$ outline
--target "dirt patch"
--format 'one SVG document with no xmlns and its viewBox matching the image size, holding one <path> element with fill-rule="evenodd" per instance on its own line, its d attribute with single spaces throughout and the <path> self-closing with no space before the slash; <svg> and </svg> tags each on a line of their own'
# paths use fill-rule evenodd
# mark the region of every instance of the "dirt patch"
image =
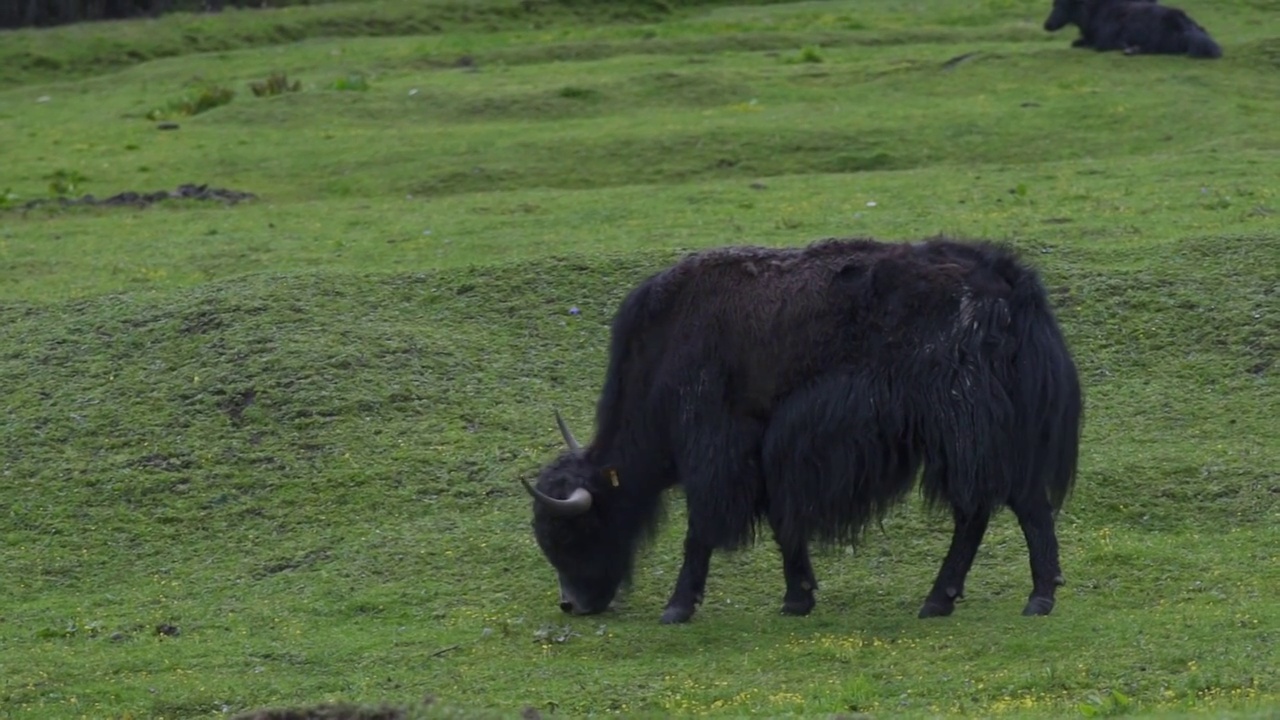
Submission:
<svg viewBox="0 0 1280 720">
<path fill-rule="evenodd" d="M 402 720 L 408 716 L 405 710 L 385 704 L 377 707 L 364 707 L 348 703 L 336 703 L 304 708 L 274 709 L 258 710 L 236 716 L 233 720 Z"/>
<path fill-rule="evenodd" d="M 307 568 L 328 560 L 330 556 L 329 551 L 324 549 L 314 549 L 294 558 L 284 559 L 267 564 L 253 573 L 254 577 L 258 579 L 288 571 Z"/>
<path fill-rule="evenodd" d="M 224 398 L 219 404 L 220 409 L 227 415 L 232 425 L 238 427 L 244 424 L 243 411 L 254 403 L 256 396 L 256 389 L 250 388 L 240 392 L 232 394 Z"/>
<path fill-rule="evenodd" d="M 100 199 L 89 193 L 79 198 L 60 197 L 35 199 L 13 207 L 17 209 L 29 210 L 44 205 L 56 205 L 62 207 L 85 206 L 128 206 L 142 208 L 165 200 L 176 199 L 189 200 L 220 201 L 228 205 L 258 198 L 254 193 L 220 188 L 212 188 L 207 185 L 184 184 L 171 191 L 165 190 L 149 192 L 125 191 L 112 196 Z"/>
<path fill-rule="evenodd" d="M 345 702 L 330 702 L 309 706 L 286 708 L 262 708 L 240 713 L 230 720 L 407 720 L 411 717 L 422 717 L 422 711 L 436 704 L 436 697 L 427 693 L 417 704 L 397 705 L 384 701 L 376 705 Z M 541 717 L 534 708 L 527 707 L 520 717 L 531 719 Z M 463 717 L 463 714 L 446 709 L 440 717 Z"/>
<path fill-rule="evenodd" d="M 167 472 L 180 472 L 190 469 L 195 463 L 193 458 L 181 455 L 173 456 L 163 453 L 152 453 L 128 463 L 130 467 L 139 468 L 147 468 Z"/>
</svg>

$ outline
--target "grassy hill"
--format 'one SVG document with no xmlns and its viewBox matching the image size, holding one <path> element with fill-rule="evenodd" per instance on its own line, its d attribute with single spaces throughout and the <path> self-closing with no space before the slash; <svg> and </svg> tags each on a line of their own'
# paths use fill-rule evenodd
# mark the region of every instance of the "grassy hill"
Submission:
<svg viewBox="0 0 1280 720">
<path fill-rule="evenodd" d="M 1280 96 L 1269 89 L 1280 59 L 1274 2 L 1182 3 L 1226 48 L 1219 62 L 1099 54 L 1068 48 L 1072 34 L 1041 31 L 1048 4 L 1023 0 L 600 5 L 567 2 L 451 4 L 373 0 L 0 34 L 0 333 L 0 715 L 17 718 L 208 718 L 330 701 L 411 705 L 416 716 L 514 716 L 530 706 L 547 715 L 742 715 L 1271 717 L 1280 710 L 1280 394 L 1275 386 L 1280 339 Z M 940 232 L 1010 241 L 1044 272 L 1082 371 L 1088 404 L 1079 486 L 1059 520 L 1066 585 L 1050 618 L 1018 616 L 1028 583 L 1025 546 L 1011 514 L 994 520 L 955 616 L 922 622 L 914 614 L 946 549 L 950 527 L 908 503 L 856 547 L 815 556 L 820 604 L 807 619 L 780 617 L 781 565 L 771 544 L 714 559 L 705 607 L 688 627 L 656 623 L 678 567 L 683 507 L 674 496 L 668 528 L 640 561 L 635 589 L 610 615 L 569 619 L 555 607 L 555 579 L 530 536 L 528 499 L 519 484 L 560 448 L 552 407 L 588 436 L 613 310 L 628 289 L 690 248 L 742 242 L 789 246 L 836 234 L 911 239 Z M 241 202 L 173 198 L 145 206 L 57 201 L 174 189 L 186 182 L 253 193 Z M 302 88 L 257 98 L 248 86 L 281 71 Z M 214 106 L 184 115 L 183 100 Z"/>
</svg>

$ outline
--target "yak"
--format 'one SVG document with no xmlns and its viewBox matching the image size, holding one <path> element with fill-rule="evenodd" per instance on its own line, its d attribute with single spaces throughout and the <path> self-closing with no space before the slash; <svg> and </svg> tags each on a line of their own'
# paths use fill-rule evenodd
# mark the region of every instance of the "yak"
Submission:
<svg viewBox="0 0 1280 720">
<path fill-rule="evenodd" d="M 766 519 L 783 558 L 783 614 L 806 615 L 814 608 L 817 585 L 807 543 L 854 542 L 867 525 L 909 494 L 918 477 L 927 507 L 949 506 L 955 526 L 949 549 L 918 617 L 951 615 L 992 514 L 1008 505 L 1020 524 L 1030 556 L 1032 590 L 1023 615 L 1048 615 L 1063 579 L 1054 516 L 1074 487 L 1084 404 L 1077 370 L 1038 274 L 1005 245 L 937 236 L 910 244 L 865 238 L 829 238 L 796 248 L 728 246 L 693 253 L 629 290 L 612 321 L 606 372 L 597 405 L 595 438 L 583 448 L 555 408 L 554 416 L 567 449 L 540 470 L 534 484 L 520 480 L 533 499 L 532 529 L 538 545 L 558 576 L 561 610 L 583 616 L 604 611 L 630 579 L 636 552 L 661 523 L 663 491 L 679 484 L 685 493 L 687 517 L 682 566 L 660 621 L 687 622 L 701 603 L 713 551 L 737 549 L 754 541 L 758 526 Z"/>
<path fill-rule="evenodd" d="M 1082 34 L 1072 43 L 1073 47 L 1092 48 L 1098 51 L 1122 50 L 1126 55 L 1147 54 L 1185 54 L 1193 58 L 1220 58 L 1223 50 L 1205 29 L 1194 21 L 1182 9 L 1161 5 L 1154 0 L 1055 0 L 1050 14 L 1043 25 L 1046 31 L 1053 32 L 1074 23 Z"/>
</svg>

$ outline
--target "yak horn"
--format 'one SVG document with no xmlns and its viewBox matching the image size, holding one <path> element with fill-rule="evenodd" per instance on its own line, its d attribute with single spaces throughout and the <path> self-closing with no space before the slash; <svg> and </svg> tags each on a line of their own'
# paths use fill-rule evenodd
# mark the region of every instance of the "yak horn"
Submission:
<svg viewBox="0 0 1280 720">
<path fill-rule="evenodd" d="M 586 512 L 591 507 L 592 501 L 591 493 L 584 488 L 576 488 L 567 499 L 558 499 L 545 494 L 535 488 L 526 480 L 522 479 L 522 484 L 533 498 L 547 507 L 556 515 L 566 517 L 575 516 Z"/>
<path fill-rule="evenodd" d="M 570 450 L 577 452 L 581 452 L 581 447 L 570 430 L 558 411 L 559 410 L 555 410 L 555 418 L 564 439 Z"/>
</svg>

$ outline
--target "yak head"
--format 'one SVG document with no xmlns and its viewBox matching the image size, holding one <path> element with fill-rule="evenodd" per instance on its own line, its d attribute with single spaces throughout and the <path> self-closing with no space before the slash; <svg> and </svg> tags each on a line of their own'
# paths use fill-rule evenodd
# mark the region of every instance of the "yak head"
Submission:
<svg viewBox="0 0 1280 720">
<path fill-rule="evenodd" d="M 610 512 L 616 507 L 610 501 L 611 480 L 616 481 L 616 473 L 609 468 L 597 467 L 591 462 L 557 411 L 556 420 L 568 449 L 541 471 L 534 485 L 521 481 L 534 500 L 532 525 L 537 543 L 558 574 L 561 608 L 564 612 L 579 615 L 596 614 L 608 608 L 622 583 L 630 575 L 632 538 L 628 537 L 626 524 Z"/>
<path fill-rule="evenodd" d="M 1082 15 L 1085 8 L 1085 0 L 1054 0 L 1053 8 L 1043 26 L 1046 31 L 1054 32 L 1074 22 L 1078 27 L 1083 19 Z"/>
</svg>

